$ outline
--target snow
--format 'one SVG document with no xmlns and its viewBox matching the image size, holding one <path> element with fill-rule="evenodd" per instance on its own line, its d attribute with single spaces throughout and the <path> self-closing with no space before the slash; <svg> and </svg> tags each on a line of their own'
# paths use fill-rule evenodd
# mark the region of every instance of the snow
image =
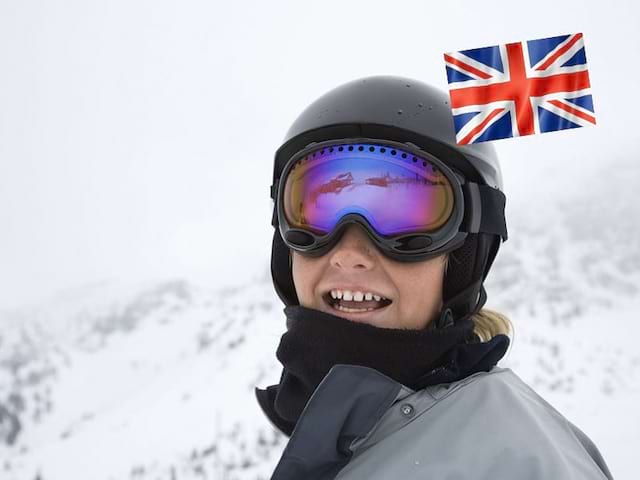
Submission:
<svg viewBox="0 0 640 480">
<path fill-rule="evenodd" d="M 105 283 L 80 288 L 40 304 L 6 313 L 0 319 L 0 459 L 0 477 L 9 480 L 45 480 L 105 479 L 269 479 L 287 439 L 274 429 L 257 406 L 253 391 L 278 382 L 281 369 L 274 353 L 286 325 L 282 306 L 274 291 L 267 265 L 263 265 L 249 282 L 216 289 L 184 278 L 142 283 Z M 616 479 L 634 479 L 634 455 L 640 443 L 640 354 L 635 344 L 640 335 L 636 312 L 640 308 L 638 227 L 627 219 L 640 217 L 631 199 L 633 189 L 620 188 L 640 181 L 640 168 L 624 167 L 608 182 L 600 182 L 596 171 L 584 188 L 567 192 L 553 204 L 510 206 L 509 240 L 504 243 L 486 283 L 489 299 L 486 307 L 505 313 L 514 323 L 515 335 L 501 366 L 510 367 L 537 392 L 592 439 L 601 452 Z M 592 196 L 616 200 L 593 205 Z M 615 237 L 617 248 L 609 248 Z"/>
</svg>

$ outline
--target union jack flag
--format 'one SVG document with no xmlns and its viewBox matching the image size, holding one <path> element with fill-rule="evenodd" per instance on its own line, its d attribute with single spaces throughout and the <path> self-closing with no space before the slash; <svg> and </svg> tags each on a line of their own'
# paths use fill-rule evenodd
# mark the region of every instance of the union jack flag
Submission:
<svg viewBox="0 0 640 480">
<path fill-rule="evenodd" d="M 450 91 L 451 107 L 458 144 L 467 144 L 592 125 L 596 124 L 582 33 L 572 34 L 447 53 L 444 54 Z"/>
</svg>

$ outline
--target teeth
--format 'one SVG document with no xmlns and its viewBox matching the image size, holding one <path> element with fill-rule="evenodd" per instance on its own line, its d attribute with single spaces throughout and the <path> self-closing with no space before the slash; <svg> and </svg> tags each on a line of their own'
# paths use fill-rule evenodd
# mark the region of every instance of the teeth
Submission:
<svg viewBox="0 0 640 480">
<path fill-rule="evenodd" d="M 374 300 L 378 301 L 383 300 L 387 300 L 385 297 L 367 292 L 362 292 L 358 291 L 352 292 L 348 290 L 343 291 L 338 289 L 334 289 L 330 291 L 330 296 L 334 299 L 342 299 L 348 301 L 367 301 Z"/>
<path fill-rule="evenodd" d="M 356 309 L 340 306 L 342 305 L 338 305 L 334 308 L 336 308 L 341 311 L 348 312 L 358 312 L 371 311 L 375 309 L 373 308 L 360 309 Z"/>
</svg>

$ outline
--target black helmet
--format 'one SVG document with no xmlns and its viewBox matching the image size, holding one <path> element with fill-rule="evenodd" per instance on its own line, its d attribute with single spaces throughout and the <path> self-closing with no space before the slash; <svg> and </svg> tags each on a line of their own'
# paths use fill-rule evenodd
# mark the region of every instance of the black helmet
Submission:
<svg viewBox="0 0 640 480">
<path fill-rule="evenodd" d="M 443 288 L 443 309 L 438 324 L 468 317 L 481 309 L 487 299 L 483 284 L 502 241 L 508 239 L 504 215 L 505 199 L 500 168 L 494 147 L 488 143 L 457 145 L 448 94 L 417 80 L 396 76 L 372 76 L 351 81 L 331 90 L 316 100 L 301 113 L 289 129 L 275 156 L 271 198 L 277 199 L 277 187 L 281 172 L 289 159 L 296 153 L 314 142 L 352 138 L 377 138 L 412 144 L 440 159 L 470 182 L 474 182 L 483 187 L 472 191 L 464 199 L 465 211 L 471 211 L 472 203 L 482 215 L 464 219 L 467 225 L 474 224 L 461 245 L 452 250 Z M 277 294 L 286 306 L 299 304 L 289 263 L 289 249 L 285 244 L 278 229 L 277 206 L 274 201 L 272 224 L 275 228 L 272 247 L 271 274 Z"/>
</svg>

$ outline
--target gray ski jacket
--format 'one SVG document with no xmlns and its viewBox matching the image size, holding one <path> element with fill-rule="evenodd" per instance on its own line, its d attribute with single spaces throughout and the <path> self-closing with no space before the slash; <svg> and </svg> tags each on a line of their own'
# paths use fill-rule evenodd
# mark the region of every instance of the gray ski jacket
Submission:
<svg viewBox="0 0 640 480">
<path fill-rule="evenodd" d="M 477 372 L 461 380 L 414 391 L 372 368 L 352 365 L 335 365 L 324 378 L 306 404 L 279 462 L 273 473 L 272 480 L 426 480 L 595 480 L 612 479 L 609 469 L 597 448 L 589 438 L 528 386 L 511 369 L 495 366 L 488 372 Z"/>
</svg>

